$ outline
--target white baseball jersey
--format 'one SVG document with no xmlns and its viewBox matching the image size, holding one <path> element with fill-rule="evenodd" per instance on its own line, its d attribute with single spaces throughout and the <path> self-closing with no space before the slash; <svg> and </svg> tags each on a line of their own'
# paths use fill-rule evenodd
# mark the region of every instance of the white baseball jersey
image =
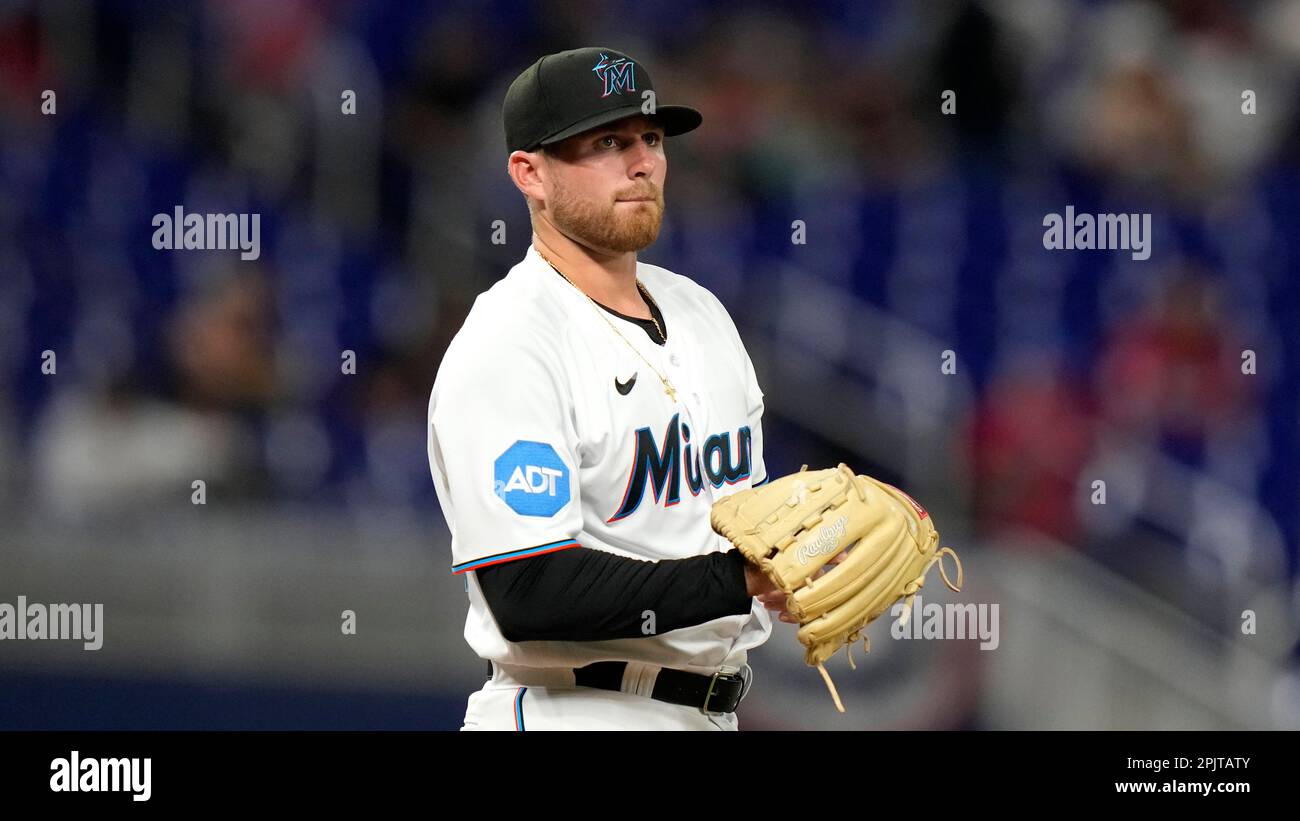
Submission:
<svg viewBox="0 0 1300 821">
<path fill-rule="evenodd" d="M 745 663 L 747 650 L 764 642 L 772 630 L 767 611 L 755 600 L 750 612 L 645 637 L 598 641 L 506 641 L 494 620 L 473 571 L 489 565 L 579 547 L 645 560 L 679 559 L 730 549 L 730 544 L 711 529 L 708 514 L 715 499 L 765 480 L 761 426 L 763 395 L 734 324 L 717 298 L 702 286 L 660 267 L 637 262 L 637 275 L 664 314 L 667 344 L 657 346 L 639 326 L 603 310 L 565 280 L 530 246 L 523 260 L 477 299 L 440 365 L 430 399 L 428 452 L 437 494 L 452 535 L 453 572 L 465 574 L 469 605 L 464 637 L 480 657 L 508 665 L 572 668 L 603 660 L 625 660 L 704 673 Z M 677 399 L 673 401 L 646 359 L 672 383 Z"/>
</svg>

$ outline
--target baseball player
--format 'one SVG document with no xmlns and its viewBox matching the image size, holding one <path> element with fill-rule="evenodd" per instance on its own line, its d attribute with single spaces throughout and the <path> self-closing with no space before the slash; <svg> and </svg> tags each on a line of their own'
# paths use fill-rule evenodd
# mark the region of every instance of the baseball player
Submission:
<svg viewBox="0 0 1300 821">
<path fill-rule="evenodd" d="M 463 729 L 738 729 L 734 711 L 751 683 L 746 652 L 767 640 L 772 625 L 765 607 L 783 613 L 784 595 L 709 525 L 714 500 L 766 481 L 761 424 L 764 399 L 745 348 L 727 311 L 713 294 L 684 276 L 637 260 L 637 252 L 655 241 L 662 221 L 667 160 L 663 139 L 696 129 L 703 117 L 691 107 L 657 104 L 645 66 L 611 48 L 583 48 L 544 56 L 510 85 L 503 109 L 510 178 L 527 199 L 534 233 L 524 258 L 477 300 L 441 363 L 430 398 L 428 451 L 433 480 L 452 535 L 453 573 L 464 575 L 469 601 L 465 640 L 489 665 L 489 679 L 469 699 Z"/>
</svg>

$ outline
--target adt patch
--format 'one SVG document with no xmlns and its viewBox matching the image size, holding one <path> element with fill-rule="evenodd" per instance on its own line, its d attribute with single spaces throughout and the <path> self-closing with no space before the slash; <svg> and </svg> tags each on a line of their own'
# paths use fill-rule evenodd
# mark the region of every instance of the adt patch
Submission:
<svg viewBox="0 0 1300 821">
<path fill-rule="evenodd" d="M 567 467 L 548 443 L 518 440 L 496 459 L 494 466 L 494 492 L 510 507 L 520 515 L 546 517 L 552 516 L 568 503 L 570 497 L 569 476 Z"/>
</svg>

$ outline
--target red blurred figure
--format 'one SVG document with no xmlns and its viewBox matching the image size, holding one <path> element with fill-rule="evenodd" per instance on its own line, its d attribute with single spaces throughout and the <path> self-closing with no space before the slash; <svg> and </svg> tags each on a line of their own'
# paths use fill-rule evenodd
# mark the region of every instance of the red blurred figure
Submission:
<svg viewBox="0 0 1300 821">
<path fill-rule="evenodd" d="M 1221 313 L 1216 287 L 1201 275 L 1185 275 L 1169 282 L 1160 301 L 1131 323 L 1118 327 L 1106 345 L 1098 370 L 1097 388 L 1103 418 L 1112 425 L 1162 445 L 1167 452 L 1193 462 L 1199 461 L 1208 442 L 1218 434 L 1232 435 L 1235 421 L 1253 404 L 1256 395 L 1252 381 L 1241 371 L 1243 346 L 1231 342 L 1234 335 Z"/>
<path fill-rule="evenodd" d="M 995 380 L 975 412 L 969 431 L 967 455 L 974 489 L 974 508 L 977 527 L 987 535 L 1002 530 L 1031 529 L 1069 542 L 1079 531 L 1075 511 L 1076 478 L 1092 448 L 1094 425 L 1086 394 L 1076 386 L 1085 380 L 1063 378 L 1053 362 L 1045 362 L 1029 368 L 1016 368 Z"/>
</svg>

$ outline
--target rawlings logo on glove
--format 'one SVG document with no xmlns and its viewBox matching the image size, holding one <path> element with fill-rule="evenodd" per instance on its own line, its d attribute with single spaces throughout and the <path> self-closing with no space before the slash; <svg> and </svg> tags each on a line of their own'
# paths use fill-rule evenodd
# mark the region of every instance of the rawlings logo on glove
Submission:
<svg viewBox="0 0 1300 821">
<path fill-rule="evenodd" d="M 801 565 L 806 565 L 815 557 L 822 554 L 839 552 L 840 542 L 844 534 L 847 517 L 841 516 L 832 525 L 823 528 L 815 540 L 808 544 L 801 546 L 797 552 L 798 560 Z"/>
<path fill-rule="evenodd" d="M 851 645 L 863 637 L 865 651 L 870 651 L 864 628 L 901 599 L 905 600 L 904 620 L 910 615 L 911 604 L 931 567 L 938 562 L 942 579 L 949 588 L 959 592 L 963 578 L 960 560 L 951 548 L 938 548 L 939 536 L 928 513 L 908 495 L 890 485 L 852 471 L 842 463 L 834 469 L 802 471 L 726 497 L 713 506 L 710 519 L 714 530 L 728 539 L 787 596 L 787 609 L 800 625 L 797 636 L 806 649 L 805 662 L 819 669 L 840 713 L 845 710 L 823 663 L 847 644 L 853 668 Z M 941 560 L 945 554 L 952 555 L 957 567 L 957 583 L 950 582 Z"/>
</svg>

